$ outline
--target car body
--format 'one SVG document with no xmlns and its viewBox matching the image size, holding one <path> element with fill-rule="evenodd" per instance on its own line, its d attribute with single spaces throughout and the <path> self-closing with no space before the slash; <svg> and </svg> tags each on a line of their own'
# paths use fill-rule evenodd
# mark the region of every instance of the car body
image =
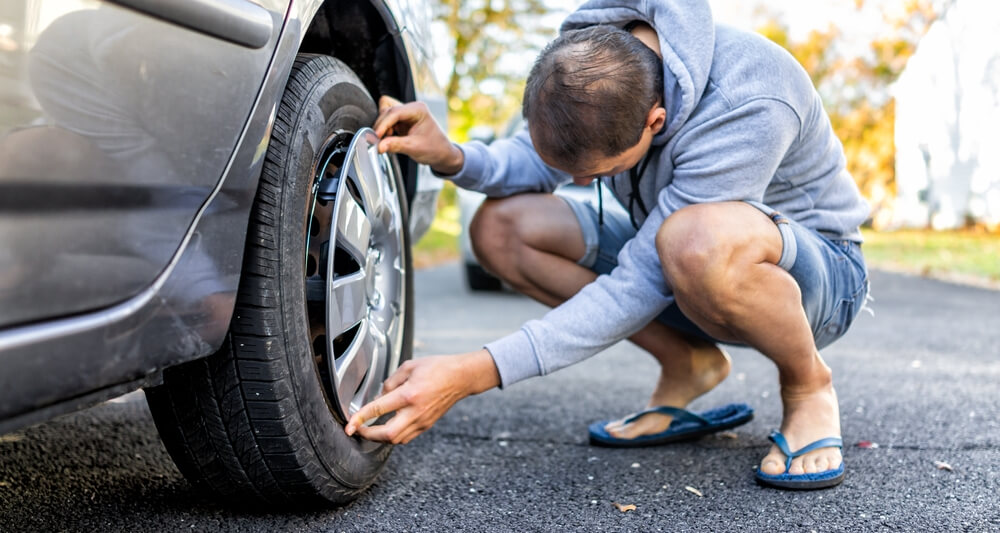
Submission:
<svg viewBox="0 0 1000 533">
<path fill-rule="evenodd" d="M 371 99 L 384 95 L 427 102 L 439 121 L 445 122 L 445 100 L 431 72 L 430 9 L 424 4 L 400 0 L 70 0 L 50 1 L 13 0 L 0 5 L 0 434 L 140 388 L 162 384 L 164 370 L 214 354 L 227 338 L 245 266 L 248 223 L 276 129 L 284 127 L 279 108 L 297 55 L 330 56 L 354 72 Z M 381 173 L 393 164 L 404 189 L 410 236 L 415 240 L 430 226 L 440 182 L 425 168 L 405 159 L 385 159 Z"/>
</svg>

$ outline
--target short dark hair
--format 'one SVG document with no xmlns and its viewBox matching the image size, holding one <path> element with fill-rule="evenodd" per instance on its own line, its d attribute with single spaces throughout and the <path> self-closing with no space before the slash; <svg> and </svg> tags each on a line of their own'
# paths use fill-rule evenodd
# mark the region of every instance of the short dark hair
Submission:
<svg viewBox="0 0 1000 533">
<path fill-rule="evenodd" d="M 649 110 L 663 98 L 663 65 L 656 53 L 627 31 L 608 25 L 598 25 L 564 32 L 544 48 L 533 65 L 526 84 L 522 108 L 536 150 L 542 152 L 557 164 L 572 167 L 585 157 L 618 155 L 638 142 Z"/>
</svg>

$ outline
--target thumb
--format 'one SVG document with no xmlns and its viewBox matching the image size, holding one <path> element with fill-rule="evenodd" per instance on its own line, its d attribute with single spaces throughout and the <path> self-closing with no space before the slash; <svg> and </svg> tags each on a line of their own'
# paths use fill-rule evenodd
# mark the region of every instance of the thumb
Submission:
<svg viewBox="0 0 1000 533">
<path fill-rule="evenodd" d="M 389 136 L 390 137 L 385 137 L 378 143 L 378 149 L 380 153 L 402 153 L 409 156 L 415 155 L 410 151 L 414 148 L 414 144 L 409 137 Z"/>
<path fill-rule="evenodd" d="M 379 111 L 385 110 L 394 106 L 402 105 L 402 102 L 388 95 L 384 95 L 380 97 L 378 105 Z"/>
</svg>

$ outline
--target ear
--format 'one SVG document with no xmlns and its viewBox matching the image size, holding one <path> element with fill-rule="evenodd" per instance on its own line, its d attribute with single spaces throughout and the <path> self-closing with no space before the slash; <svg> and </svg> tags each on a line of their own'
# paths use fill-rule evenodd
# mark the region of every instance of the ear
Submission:
<svg viewBox="0 0 1000 533">
<path fill-rule="evenodd" d="M 654 135 L 659 132 L 664 126 L 666 122 L 666 112 L 665 108 L 657 104 L 648 112 L 645 126 L 651 130 Z"/>
</svg>

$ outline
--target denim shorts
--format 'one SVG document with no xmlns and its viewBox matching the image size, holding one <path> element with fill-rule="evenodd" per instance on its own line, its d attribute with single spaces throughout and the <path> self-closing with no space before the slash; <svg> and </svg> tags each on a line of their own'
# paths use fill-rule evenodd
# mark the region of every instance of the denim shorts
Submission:
<svg viewBox="0 0 1000 533">
<path fill-rule="evenodd" d="M 860 244 L 852 241 L 831 239 L 820 233 L 803 226 L 762 204 L 748 202 L 771 218 L 779 228 L 783 244 L 782 254 L 778 266 L 788 271 L 798 284 L 802 297 L 802 304 L 809 321 L 817 348 L 821 349 L 842 336 L 865 305 L 869 287 L 868 275 Z M 617 256 L 623 245 L 637 233 L 626 211 L 617 201 L 605 198 L 602 225 L 594 201 L 584 199 L 578 194 L 567 195 L 558 193 L 572 209 L 582 229 L 587 252 L 577 263 L 599 274 L 609 274 L 617 265 Z M 676 330 L 714 342 L 720 342 L 704 332 L 686 317 L 674 303 L 655 319 Z"/>
</svg>

